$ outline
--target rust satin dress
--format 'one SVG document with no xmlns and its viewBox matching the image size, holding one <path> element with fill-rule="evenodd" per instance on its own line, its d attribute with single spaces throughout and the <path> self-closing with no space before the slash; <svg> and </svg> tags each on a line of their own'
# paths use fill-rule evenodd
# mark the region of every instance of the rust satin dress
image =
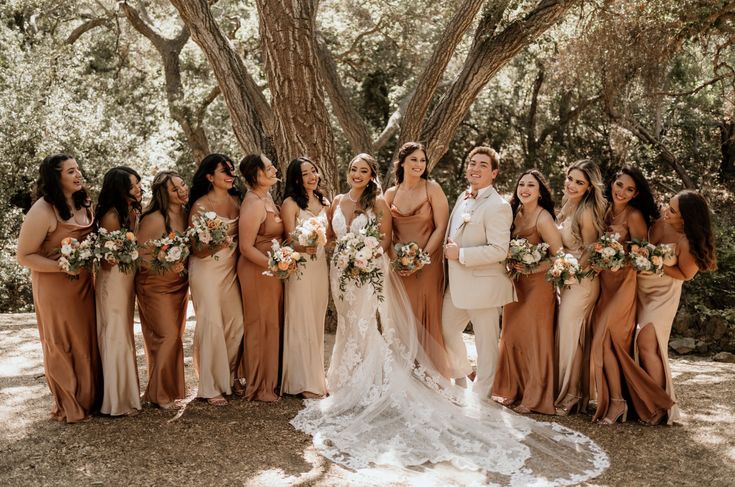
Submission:
<svg viewBox="0 0 735 487">
<path fill-rule="evenodd" d="M 184 333 L 188 300 L 188 276 L 172 272 L 157 273 L 148 268 L 141 268 L 136 276 L 135 283 L 142 331 L 148 367 L 148 384 L 142 399 L 160 405 L 167 405 L 186 396 L 184 372 L 184 355 L 182 338 Z"/>
<path fill-rule="evenodd" d="M 246 400 L 274 401 L 278 399 L 280 337 L 282 328 L 283 312 L 283 282 L 276 277 L 263 276 L 264 268 L 241 255 L 238 262 L 237 272 L 241 287 L 244 319 L 243 354 L 238 375 L 245 378 L 246 384 L 244 396 Z M 271 248 L 273 238 L 280 241 L 283 233 L 283 224 L 279 216 L 267 210 L 266 218 L 259 228 L 254 246 L 265 255 Z"/>
<path fill-rule="evenodd" d="M 554 323 L 556 307 L 556 297 L 553 285 L 545 280 L 545 270 L 521 276 L 514 282 L 518 298 L 517 302 L 506 304 L 503 309 L 502 332 L 500 340 L 498 362 L 492 392 L 493 398 L 504 403 L 512 403 L 516 402 L 534 412 L 546 414 L 554 414 L 554 364 L 555 334 Z M 542 239 L 536 227 L 540 211 L 534 224 L 517 232 L 513 238 L 525 238 L 532 244 L 542 243 Z"/>
<path fill-rule="evenodd" d="M 443 284 L 444 280 L 442 247 L 438 247 L 430 256 L 432 262 L 410 276 L 401 278 L 418 324 L 417 336 L 419 343 L 437 371 L 446 377 L 450 375 L 448 360 L 445 349 L 442 331 Z M 433 209 L 428 198 L 410 214 L 404 215 L 392 204 L 390 209 L 393 220 L 393 242 L 407 243 L 413 241 L 423 249 L 435 229 Z"/>
<path fill-rule="evenodd" d="M 84 419 L 97 409 L 101 392 L 101 370 L 97 340 L 94 289 L 91 273 L 82 270 L 77 280 L 69 280 L 63 272 L 42 272 L 32 271 L 32 288 L 41 344 L 43 349 L 45 376 L 54 400 L 51 414 L 56 419 L 74 423 Z M 39 253 L 47 258 L 57 260 L 59 256 L 55 249 L 60 248 L 62 239 L 69 237 L 82 241 L 92 230 L 93 214 L 88 210 L 89 225 L 81 225 L 57 220 L 57 227 L 46 236 Z M 42 199 L 37 204 L 52 206 Z"/>
</svg>

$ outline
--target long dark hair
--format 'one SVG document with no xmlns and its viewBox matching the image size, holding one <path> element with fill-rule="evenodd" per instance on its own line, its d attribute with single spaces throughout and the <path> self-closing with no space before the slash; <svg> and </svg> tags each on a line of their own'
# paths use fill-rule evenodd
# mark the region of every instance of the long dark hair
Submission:
<svg viewBox="0 0 735 487">
<path fill-rule="evenodd" d="M 377 161 L 370 155 L 366 153 L 360 153 L 349 162 L 347 169 L 348 174 L 353 164 L 360 160 L 367 163 L 371 171 L 370 175 L 371 179 L 365 188 L 358 202 L 357 212 L 362 211 L 366 212 L 374 207 L 376 198 L 380 195 L 382 191 L 378 182 L 379 177 Z"/>
<path fill-rule="evenodd" d="M 429 165 L 428 156 L 424 145 L 418 142 L 407 142 L 401 146 L 398 152 L 398 159 L 394 164 L 394 173 L 397 184 L 403 183 L 405 172 L 404 164 L 407 157 L 414 152 L 419 150 L 423 151 L 426 158 L 426 167 L 420 178 L 428 180 L 429 174 Z"/>
<path fill-rule="evenodd" d="M 678 193 L 679 208 L 683 222 L 684 233 L 688 241 L 691 253 L 701 271 L 712 271 L 717 269 L 716 260 L 715 243 L 709 207 L 705 199 L 699 194 L 690 190 L 685 190 Z"/>
<path fill-rule="evenodd" d="M 316 164 L 307 157 L 303 156 L 290 162 L 286 172 L 286 178 L 284 194 L 284 199 L 291 197 L 302 210 L 308 208 L 308 195 L 304 186 L 301 165 L 306 162 L 310 164 L 318 171 Z M 321 177 L 319 176 L 317 187 L 314 191 L 314 194 L 322 205 L 326 205 L 323 193 L 320 189 Z"/>
<path fill-rule="evenodd" d="M 638 194 L 628 202 L 629 205 L 641 212 L 648 227 L 652 225 L 654 221 L 660 217 L 660 212 L 658 207 L 655 202 L 650 186 L 645 177 L 639 169 L 628 164 L 625 164 L 619 169 L 611 180 L 607 183 L 605 195 L 611 208 L 613 204 L 612 189 L 615 180 L 624 174 L 632 178 L 635 184 Z"/>
<path fill-rule="evenodd" d="M 61 180 L 61 169 L 62 163 L 73 158 L 72 156 L 64 154 L 56 154 L 45 157 L 39 167 L 39 174 L 36 184 L 36 189 L 35 200 L 42 198 L 48 203 L 55 207 L 59 215 L 62 220 L 69 220 L 72 216 L 72 210 L 68 205 L 62 189 Z M 86 189 L 84 188 L 72 194 L 72 199 L 74 206 L 74 210 L 91 207 L 91 203 Z"/>
<path fill-rule="evenodd" d="M 541 172 L 536 169 L 529 169 L 522 173 L 517 180 L 513 194 L 510 201 L 514 217 L 522 204 L 517 195 L 518 187 L 521 180 L 525 175 L 531 175 L 535 178 L 539 185 L 539 189 L 540 197 L 538 203 L 539 206 L 549 212 L 553 219 L 555 216 L 555 204 L 547 181 Z"/>
<path fill-rule="evenodd" d="M 220 164 L 227 174 L 233 177 L 235 176 L 230 169 L 230 165 L 234 169 L 234 163 L 231 158 L 223 154 L 213 153 L 205 157 L 199 165 L 193 177 L 187 206 L 189 211 L 192 211 L 194 203 L 209 192 L 213 186 L 211 182 L 207 179 L 207 175 L 212 175 Z M 241 196 L 240 192 L 234 185 L 227 193 L 236 196 Z"/>
<path fill-rule="evenodd" d="M 130 194 L 132 187 L 130 180 L 131 174 L 140 182 L 141 177 L 136 171 L 131 168 L 124 166 L 119 166 L 108 170 L 105 174 L 95 210 L 95 225 L 98 229 L 101 221 L 108 211 L 114 209 L 118 216 L 118 220 L 121 228 L 131 229 L 130 212 L 131 208 L 140 212 L 141 208 L 140 203 L 132 198 Z"/>
<path fill-rule="evenodd" d="M 258 171 L 265 170 L 265 164 L 261 155 L 259 154 L 248 154 L 240 161 L 238 169 L 249 189 L 254 189 L 257 185 Z"/>
<path fill-rule="evenodd" d="M 168 182 L 173 180 L 174 177 L 181 177 L 176 171 L 162 171 L 155 176 L 151 186 L 151 199 L 141 217 L 141 222 L 147 215 L 158 212 L 163 216 L 166 232 L 168 233 L 172 232 L 168 210 L 170 202 L 168 194 Z M 188 216 L 185 213 L 184 218 Z"/>
</svg>

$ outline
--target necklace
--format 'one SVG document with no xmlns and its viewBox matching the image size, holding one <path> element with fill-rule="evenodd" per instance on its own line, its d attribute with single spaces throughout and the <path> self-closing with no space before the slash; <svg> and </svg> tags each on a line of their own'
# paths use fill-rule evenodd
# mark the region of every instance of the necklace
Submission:
<svg viewBox="0 0 735 487">
<path fill-rule="evenodd" d="M 357 200 L 353 198 L 351 194 L 351 190 L 346 193 L 346 194 L 349 200 L 353 202 L 354 203 L 358 203 L 359 199 L 359 197 Z"/>
<path fill-rule="evenodd" d="M 614 220 L 616 218 L 625 212 L 627 208 L 627 205 L 623 207 L 623 209 L 618 212 L 616 212 L 614 206 L 612 208 L 612 215 Z"/>
</svg>

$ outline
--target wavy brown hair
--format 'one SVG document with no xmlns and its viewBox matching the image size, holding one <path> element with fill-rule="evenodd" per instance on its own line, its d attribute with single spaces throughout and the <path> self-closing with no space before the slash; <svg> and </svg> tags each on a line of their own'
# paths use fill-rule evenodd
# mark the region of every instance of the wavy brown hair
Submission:
<svg viewBox="0 0 735 487">
<path fill-rule="evenodd" d="M 679 210 L 683 221 L 683 229 L 689 245 L 691 253 L 701 271 L 712 271 L 717 269 L 714 234 L 712 226 L 710 209 L 705 199 L 700 194 L 690 190 L 685 190 L 678 193 Z"/>
<path fill-rule="evenodd" d="M 407 157 L 414 152 L 420 150 L 423 152 L 426 159 L 426 166 L 424 172 L 419 176 L 423 179 L 428 180 L 429 176 L 429 165 L 428 156 L 424 145 L 418 142 L 407 142 L 401 146 L 398 152 L 398 159 L 394 164 L 394 173 L 397 184 L 403 183 L 405 172 L 404 164 Z"/>
<path fill-rule="evenodd" d="M 141 216 L 141 221 L 148 215 L 158 212 L 163 216 L 165 225 L 166 233 L 172 232 L 168 210 L 170 202 L 168 194 L 168 182 L 173 180 L 174 177 L 182 178 L 176 171 L 162 171 L 155 176 L 151 186 L 151 199 Z M 184 218 L 186 219 L 188 215 L 184 214 Z"/>
<path fill-rule="evenodd" d="M 371 173 L 370 175 L 371 179 L 362 194 L 358 202 L 359 207 L 358 211 L 362 211 L 366 212 L 374 207 L 376 198 L 382 193 L 382 191 L 378 182 L 379 177 L 377 161 L 370 155 L 366 153 L 360 153 L 349 162 L 347 169 L 348 175 L 351 168 L 354 163 L 361 160 L 367 163 L 370 169 Z"/>
</svg>

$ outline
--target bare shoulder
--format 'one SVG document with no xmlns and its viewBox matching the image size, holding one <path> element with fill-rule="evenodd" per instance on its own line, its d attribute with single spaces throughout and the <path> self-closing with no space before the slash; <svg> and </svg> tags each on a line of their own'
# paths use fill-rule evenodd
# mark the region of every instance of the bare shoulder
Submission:
<svg viewBox="0 0 735 487">
<path fill-rule="evenodd" d="M 281 204 L 281 210 L 292 210 L 296 207 L 298 207 L 298 206 L 294 199 L 290 197 L 286 197 Z"/>
<path fill-rule="evenodd" d="M 430 197 L 442 197 L 447 198 L 442 187 L 440 184 L 433 180 L 427 180 L 427 187 Z"/>
<path fill-rule="evenodd" d="M 207 204 L 206 197 L 202 196 L 194 202 L 190 210 L 192 214 L 196 214 L 203 213 L 210 210 Z"/>
<path fill-rule="evenodd" d="M 45 219 L 51 220 L 52 219 L 56 220 L 56 215 L 53 206 L 42 198 L 39 198 L 31 207 L 25 217 L 27 219 L 31 218 L 39 221 Z"/>
<path fill-rule="evenodd" d="M 110 209 L 104 214 L 99 222 L 100 226 L 108 230 L 112 231 L 120 229 L 120 220 L 116 210 L 114 209 Z"/>
<path fill-rule="evenodd" d="M 139 231 L 154 232 L 158 228 L 164 229 L 161 231 L 165 231 L 165 220 L 163 215 L 159 211 L 155 211 L 144 216 L 140 221 L 139 227 Z"/>
<path fill-rule="evenodd" d="M 643 215 L 638 209 L 634 208 L 632 208 L 628 216 L 629 224 L 631 223 L 636 224 L 647 224 Z"/>
<path fill-rule="evenodd" d="M 555 220 L 553 216 L 550 212 L 545 209 L 542 209 L 538 219 L 538 224 L 541 225 L 556 225 Z"/>
</svg>

